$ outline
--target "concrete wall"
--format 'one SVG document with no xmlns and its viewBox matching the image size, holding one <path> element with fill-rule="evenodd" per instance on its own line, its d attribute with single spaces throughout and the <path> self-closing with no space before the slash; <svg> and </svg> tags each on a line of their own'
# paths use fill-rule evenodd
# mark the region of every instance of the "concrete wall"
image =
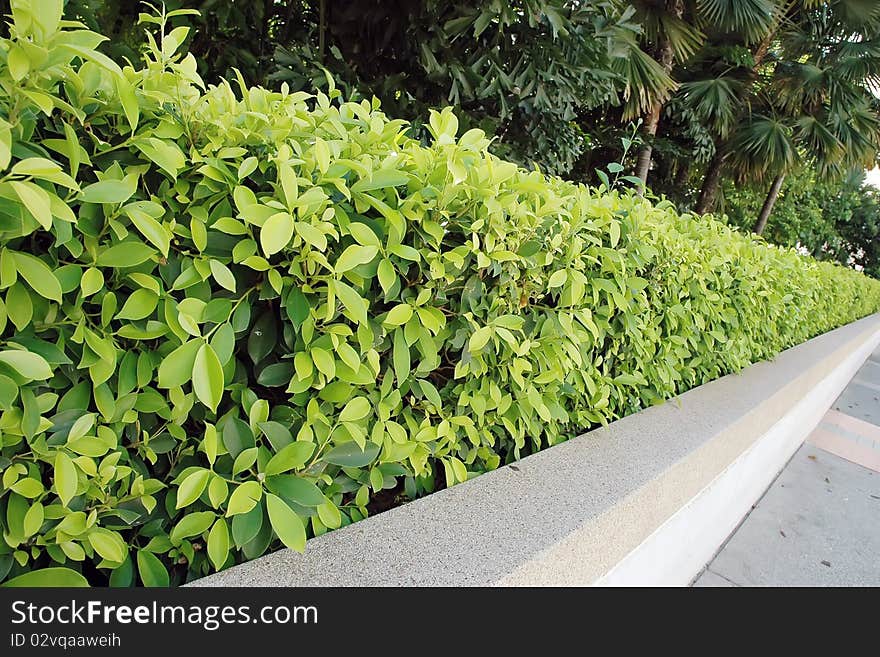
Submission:
<svg viewBox="0 0 880 657">
<path fill-rule="evenodd" d="M 694 389 L 665 404 L 648 409 L 462 484 L 309 541 L 304 556 L 286 549 L 193 582 L 193 586 L 564 585 L 686 584 L 697 574 L 805 438 L 880 340 L 880 313 L 828 333 L 780 354 L 777 358 Z"/>
</svg>

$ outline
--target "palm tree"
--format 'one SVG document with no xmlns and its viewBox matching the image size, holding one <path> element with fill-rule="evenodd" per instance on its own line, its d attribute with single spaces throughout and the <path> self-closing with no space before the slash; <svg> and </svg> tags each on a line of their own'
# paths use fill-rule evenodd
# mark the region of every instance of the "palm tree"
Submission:
<svg viewBox="0 0 880 657">
<path fill-rule="evenodd" d="M 880 146 L 877 102 L 871 91 L 880 81 L 880 5 L 859 0 L 836 0 L 829 2 L 790 0 L 777 6 L 772 26 L 755 50 L 751 75 L 735 97 L 728 95 L 692 94 L 690 98 L 698 115 L 708 120 L 714 117 L 718 136 L 715 157 L 709 162 L 695 210 L 700 214 L 711 209 L 725 161 L 740 180 L 773 181 L 754 228 L 757 233 L 763 231 L 787 173 L 798 161 L 815 167 L 824 178 L 843 175 L 849 169 L 870 163 Z M 715 81 L 716 87 L 726 81 L 720 78 Z"/>
<path fill-rule="evenodd" d="M 742 45 L 753 47 L 751 64 L 745 72 L 751 81 L 757 80 L 765 59 L 781 22 L 790 11 L 796 0 L 783 0 L 776 2 L 769 0 L 749 0 L 742 2 L 735 0 L 705 0 L 708 15 L 719 17 L 728 14 L 739 26 L 743 36 Z M 743 101 L 748 95 L 743 93 L 748 89 L 748 85 L 740 85 L 739 89 L 741 94 L 735 98 L 723 97 L 722 102 L 733 101 L 737 109 L 717 107 L 712 110 L 702 110 L 710 114 L 725 115 L 727 122 L 723 131 L 719 132 L 714 154 L 707 166 L 695 209 L 699 215 L 711 210 L 714 204 L 721 178 L 722 169 L 728 150 L 725 138 L 727 132 L 732 125 L 738 122 L 744 107 Z"/>
<path fill-rule="evenodd" d="M 839 179 L 853 169 L 870 167 L 880 146 L 880 117 L 872 90 L 880 79 L 880 12 L 869 15 L 847 13 L 849 3 L 838 3 L 831 7 L 806 7 L 781 31 L 777 62 L 763 99 L 780 118 L 773 122 L 759 120 L 746 122 L 735 138 L 733 164 L 738 171 L 757 179 L 772 177 L 773 181 L 754 228 L 757 235 L 763 232 L 786 175 L 799 157 L 825 179 Z"/>
<path fill-rule="evenodd" d="M 643 48 L 653 55 L 666 75 L 671 75 L 676 63 L 683 64 L 692 58 L 706 40 L 706 31 L 722 34 L 734 34 L 746 44 L 761 42 L 758 48 L 766 48 L 762 41 L 772 26 L 776 4 L 771 0 L 638 0 L 632 4 L 636 9 L 636 18 L 642 27 L 643 37 Z M 653 140 L 656 135 L 663 107 L 668 98 L 657 94 L 651 100 L 644 115 L 644 128 L 645 144 L 639 154 L 635 174 L 642 180 L 643 188 L 647 183 L 653 149 Z M 624 112 L 624 120 L 631 117 Z"/>
<path fill-rule="evenodd" d="M 681 64 L 692 58 L 706 39 L 705 30 L 711 29 L 716 32 L 738 34 L 747 44 L 762 39 L 771 27 L 774 6 L 771 0 L 699 0 L 695 1 L 675 0 L 639 0 L 633 3 L 636 10 L 636 19 L 643 29 L 643 48 L 649 52 L 659 64 L 665 75 L 670 76 L 676 63 Z M 646 185 L 652 157 L 653 140 L 656 135 L 662 110 L 668 97 L 658 94 L 651 98 L 643 118 L 645 143 L 638 157 L 635 174 Z M 632 118 L 632 114 L 625 112 L 623 119 Z"/>
</svg>

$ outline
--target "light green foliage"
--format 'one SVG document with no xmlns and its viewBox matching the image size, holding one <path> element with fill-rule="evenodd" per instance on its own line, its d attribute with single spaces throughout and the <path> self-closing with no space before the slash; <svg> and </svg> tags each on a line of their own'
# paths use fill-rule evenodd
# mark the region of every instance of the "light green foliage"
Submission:
<svg viewBox="0 0 880 657">
<path fill-rule="evenodd" d="M 99 36 L 57 22 L 55 14 L 17 1 L 11 39 L 0 41 L 0 156 L 0 289 L 3 346 L 0 350 L 0 527 L 0 580 L 55 567 L 72 583 L 84 572 L 93 584 L 162 586 L 196 577 L 283 545 L 302 550 L 306 538 L 366 517 L 372 494 L 397 487 L 409 498 L 456 483 L 748 364 L 879 308 L 880 284 L 856 273 L 765 245 L 712 221 L 677 216 L 671 206 L 576 185 L 518 168 L 487 153 L 488 139 L 477 129 L 458 134 L 457 119 L 448 109 L 430 116 L 433 143 L 421 146 L 371 104 L 226 84 L 203 89 L 192 58 L 175 52 L 182 33 L 159 31 L 142 69 L 120 68 L 96 52 Z"/>
</svg>

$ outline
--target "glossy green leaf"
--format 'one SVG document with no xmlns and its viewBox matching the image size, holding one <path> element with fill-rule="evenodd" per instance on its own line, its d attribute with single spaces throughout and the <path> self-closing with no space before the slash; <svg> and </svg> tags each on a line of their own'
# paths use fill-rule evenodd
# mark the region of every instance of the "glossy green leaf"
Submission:
<svg viewBox="0 0 880 657">
<path fill-rule="evenodd" d="M 211 471 L 206 469 L 199 469 L 189 475 L 181 482 L 177 491 L 177 497 L 176 508 L 179 509 L 188 506 L 198 499 L 207 486 L 208 482 L 212 475 Z"/>
<path fill-rule="evenodd" d="M 224 376 L 222 366 L 211 344 L 202 344 L 195 356 L 192 373 L 193 390 L 196 396 L 202 403 L 213 411 L 216 411 L 223 394 L 224 384 Z"/>
<path fill-rule="evenodd" d="M 377 445 L 370 443 L 362 450 L 355 442 L 348 442 L 333 448 L 323 455 L 322 460 L 336 465 L 359 468 L 368 465 L 374 461 L 378 455 L 380 449 Z"/>
<path fill-rule="evenodd" d="M 298 469 L 304 467 L 315 450 L 315 445 L 312 443 L 298 441 L 290 444 L 284 447 L 270 459 L 266 466 L 264 471 L 266 475 L 275 475 L 283 473 L 293 469 Z"/>
<path fill-rule="evenodd" d="M 217 571 L 219 571 L 228 558 L 229 554 L 229 532 L 227 523 L 224 518 L 218 518 L 210 530 L 207 543 L 208 556 Z"/>
<path fill-rule="evenodd" d="M 88 587 L 89 583 L 83 575 L 69 568 L 61 567 L 50 567 L 28 572 L 8 580 L 0 586 L 13 588 L 18 587 L 34 588 L 41 587 Z"/>
<path fill-rule="evenodd" d="M 40 259 L 25 253 L 13 252 L 18 273 L 24 278 L 35 292 L 44 298 L 61 303 L 62 293 L 61 286 L 51 269 Z"/>
<path fill-rule="evenodd" d="M 266 494 L 266 503 L 270 521 L 273 529 L 285 546 L 299 552 L 304 552 L 306 540 L 305 528 L 299 516 L 280 498 L 272 494 Z"/>
<path fill-rule="evenodd" d="M 29 381 L 34 380 L 44 380 L 52 377 L 52 369 L 43 357 L 38 354 L 26 351 L 16 350 L 5 350 L 0 352 L 0 362 L 10 368 L 23 378 Z"/>
<path fill-rule="evenodd" d="M 263 225 L 260 231 L 260 243 L 263 250 L 267 257 L 272 255 L 284 249 L 290 241 L 293 235 L 294 227 L 293 218 L 287 212 L 280 212 L 269 217 Z"/>
<path fill-rule="evenodd" d="M 138 550 L 137 555 L 137 568 L 144 586 L 149 587 L 168 587 L 170 582 L 169 574 L 159 558 L 150 552 L 143 550 Z"/>
<path fill-rule="evenodd" d="M 158 370 L 158 385 L 163 388 L 169 388 L 181 386 L 190 381 L 192 377 L 196 357 L 204 343 L 200 340 L 194 339 L 186 342 L 171 352 L 162 361 Z"/>
</svg>

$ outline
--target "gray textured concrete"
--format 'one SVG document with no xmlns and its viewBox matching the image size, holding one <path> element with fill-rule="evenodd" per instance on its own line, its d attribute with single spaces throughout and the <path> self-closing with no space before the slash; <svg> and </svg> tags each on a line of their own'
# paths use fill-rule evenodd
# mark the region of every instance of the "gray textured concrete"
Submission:
<svg viewBox="0 0 880 657">
<path fill-rule="evenodd" d="M 700 586 L 724 585 L 719 578 L 741 585 L 880 586 L 880 477 L 878 431 L 880 424 L 880 351 L 879 347 L 868 358 L 841 394 L 818 427 L 694 584 Z"/>
<path fill-rule="evenodd" d="M 307 586 L 547 584 L 590 584 L 625 556 L 699 492 L 835 368 L 839 362 L 875 336 L 880 326 L 879 314 L 841 328 L 782 353 L 773 363 L 762 363 L 693 390 L 672 402 L 651 408 L 481 477 L 309 541 L 305 555 L 283 550 L 192 583 L 207 586 Z M 563 558 L 546 558 L 560 544 L 567 544 Z M 577 534 L 576 544 L 565 541 Z"/>
<path fill-rule="evenodd" d="M 804 445 L 694 585 L 699 586 L 735 585 L 764 586 L 880 586 L 880 474 L 809 445 Z"/>
<path fill-rule="evenodd" d="M 876 350 L 860 369 L 853 381 L 847 387 L 833 406 L 836 410 L 876 425 L 880 425 L 880 350 Z"/>
</svg>

